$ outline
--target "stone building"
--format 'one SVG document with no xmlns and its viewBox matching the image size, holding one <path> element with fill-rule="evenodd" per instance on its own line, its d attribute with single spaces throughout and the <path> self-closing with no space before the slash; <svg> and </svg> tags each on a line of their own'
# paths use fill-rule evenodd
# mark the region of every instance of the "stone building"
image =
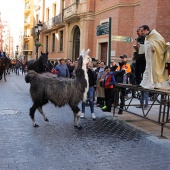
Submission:
<svg viewBox="0 0 170 170">
<path fill-rule="evenodd" d="M 130 37 L 134 40 L 131 42 L 125 42 L 111 41 L 111 59 L 118 59 L 120 55 L 125 54 L 127 55 L 129 59 L 133 57 L 133 45 L 135 44 L 136 32 L 137 27 L 144 24 L 148 25 L 151 29 L 155 28 L 167 41 L 170 41 L 169 27 L 170 25 L 170 1 L 168 0 L 95 0 L 34 0 L 34 27 L 38 22 L 39 19 L 43 24 L 43 29 L 40 34 L 40 40 L 44 46 L 39 48 L 39 52 L 49 50 L 49 59 L 54 60 L 61 57 L 76 60 L 80 53 L 81 49 L 91 49 L 90 56 L 100 60 L 108 61 L 108 46 L 109 34 L 99 35 L 96 34 L 96 30 L 97 26 L 108 22 L 108 18 L 111 17 L 111 35 L 116 36 L 123 36 Z M 32 53 L 35 54 L 35 47 Z"/>
</svg>

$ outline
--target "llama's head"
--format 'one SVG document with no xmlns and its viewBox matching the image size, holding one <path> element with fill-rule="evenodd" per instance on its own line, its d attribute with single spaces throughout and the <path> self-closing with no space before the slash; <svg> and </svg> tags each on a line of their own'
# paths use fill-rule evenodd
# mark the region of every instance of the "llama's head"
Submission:
<svg viewBox="0 0 170 170">
<path fill-rule="evenodd" d="M 79 61 L 79 65 L 81 68 L 84 64 L 86 66 L 91 62 L 91 58 L 88 54 L 90 50 L 89 49 L 86 51 L 83 49 L 80 54 L 80 56 L 78 60 Z"/>
</svg>

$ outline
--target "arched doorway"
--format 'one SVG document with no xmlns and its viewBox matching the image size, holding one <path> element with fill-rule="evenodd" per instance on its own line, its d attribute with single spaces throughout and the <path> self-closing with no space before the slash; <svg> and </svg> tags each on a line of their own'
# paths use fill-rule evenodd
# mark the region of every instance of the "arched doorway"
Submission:
<svg viewBox="0 0 170 170">
<path fill-rule="evenodd" d="M 73 34 L 73 51 L 72 55 L 73 61 L 77 60 L 78 56 L 79 58 L 80 52 L 80 30 L 78 26 L 76 26 Z"/>
</svg>

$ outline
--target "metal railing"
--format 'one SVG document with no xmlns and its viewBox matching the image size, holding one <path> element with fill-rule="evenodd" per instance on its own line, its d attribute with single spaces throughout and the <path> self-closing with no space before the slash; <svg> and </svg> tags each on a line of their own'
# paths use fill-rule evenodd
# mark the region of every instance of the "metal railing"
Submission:
<svg viewBox="0 0 170 170">
<path fill-rule="evenodd" d="M 23 50 L 29 50 L 28 45 L 24 45 L 23 48 Z"/>
<path fill-rule="evenodd" d="M 30 9 L 30 4 L 25 4 L 25 8 L 23 9 L 28 10 Z"/>
<path fill-rule="evenodd" d="M 25 34 L 24 33 L 24 38 L 26 38 L 31 37 L 29 35 Z"/>
<path fill-rule="evenodd" d="M 56 25 L 61 23 L 62 21 L 62 14 L 60 14 L 58 15 L 43 23 L 43 30 L 46 30 Z"/>
</svg>

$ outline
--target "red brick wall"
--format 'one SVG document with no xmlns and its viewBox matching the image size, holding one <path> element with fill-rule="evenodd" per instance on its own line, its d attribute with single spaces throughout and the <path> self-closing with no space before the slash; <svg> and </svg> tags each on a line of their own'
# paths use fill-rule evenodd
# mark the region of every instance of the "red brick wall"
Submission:
<svg viewBox="0 0 170 170">
<path fill-rule="evenodd" d="M 87 22 L 87 30 L 85 38 L 86 36 L 86 43 L 85 47 L 88 49 L 90 49 L 90 54 L 88 54 L 92 57 L 96 57 L 92 55 L 94 55 L 93 50 L 93 37 L 95 36 L 94 27 L 94 21 L 92 20 L 88 21 Z"/>
<path fill-rule="evenodd" d="M 128 36 L 133 38 L 134 40 L 132 43 L 114 42 L 112 40 L 111 46 L 111 50 L 117 51 L 116 52 L 116 57 L 118 57 L 122 54 L 124 53 L 128 55 L 128 57 L 132 57 L 133 55 L 133 45 L 135 44 L 135 38 L 137 37 L 136 33 L 136 29 L 138 26 L 145 25 L 143 24 L 147 25 L 152 29 L 156 28 L 155 29 L 167 40 L 165 41 L 170 41 L 170 35 L 169 31 L 170 27 L 170 0 L 140 0 L 142 1 L 136 0 L 97 0 L 95 4 L 95 13 L 94 30 L 93 47 L 93 51 L 94 57 L 96 54 L 96 48 L 97 40 L 105 38 L 109 37 L 107 36 L 109 35 L 96 36 L 96 26 L 99 25 L 101 20 L 106 19 L 110 17 L 112 17 L 112 35 Z M 113 5 L 115 8 L 110 9 Z"/>
<path fill-rule="evenodd" d="M 123 7 L 119 8 L 119 13 L 118 28 L 117 35 L 120 36 L 125 36 L 132 37 L 133 33 L 133 28 L 134 12 L 134 7 Z M 129 57 L 131 58 L 132 57 L 132 53 L 133 47 L 132 49 L 133 44 L 132 43 L 122 42 L 117 42 L 117 46 L 116 55 L 117 56 L 119 57 L 120 55 L 125 54 Z M 114 43 L 113 41 L 112 43 Z"/>
<path fill-rule="evenodd" d="M 130 5 L 133 3 L 137 2 L 137 0 L 117 0 L 113 1 L 111 0 L 107 0 L 107 4 L 106 1 L 106 0 L 100 0 L 96 2 L 96 6 L 95 10 L 96 14 L 95 19 L 94 29 L 96 32 L 96 26 L 100 24 L 100 21 L 106 19 L 110 17 L 112 18 L 112 27 L 111 34 L 114 35 L 123 36 L 127 36 L 132 37 L 134 29 L 133 30 L 134 24 L 134 13 L 135 7 L 131 6 L 127 6 L 128 4 Z M 132 49 L 133 44 L 131 43 L 118 42 L 112 41 L 111 45 L 111 49 L 112 51 L 116 51 L 116 57 L 118 57 L 124 53 L 128 55 L 128 57 L 132 57 L 133 51 L 133 47 Z M 107 35 L 104 35 L 100 36 L 94 36 L 94 46 L 93 51 L 96 56 L 96 49 L 97 39 L 101 39 L 106 38 L 109 36 Z M 112 6 L 116 7 L 109 10 L 105 10 L 110 7 Z"/>
<path fill-rule="evenodd" d="M 164 37 L 166 41 L 170 41 L 170 0 L 158 0 L 157 5 L 157 9 L 156 24 L 156 30 Z"/>
</svg>

